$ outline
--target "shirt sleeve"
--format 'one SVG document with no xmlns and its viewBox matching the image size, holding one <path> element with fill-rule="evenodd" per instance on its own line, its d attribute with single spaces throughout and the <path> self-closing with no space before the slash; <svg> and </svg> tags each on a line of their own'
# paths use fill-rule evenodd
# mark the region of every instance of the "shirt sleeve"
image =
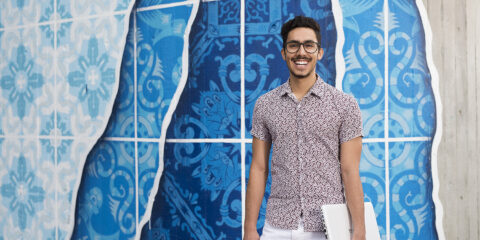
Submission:
<svg viewBox="0 0 480 240">
<path fill-rule="evenodd" d="M 353 97 L 346 95 L 345 102 L 342 107 L 341 112 L 343 112 L 342 121 L 339 133 L 339 138 L 340 144 L 348 141 L 359 136 L 363 137 L 362 128 L 362 121 L 361 112 L 357 102 Z"/>
<path fill-rule="evenodd" d="M 263 104 L 262 98 L 259 98 L 256 102 L 254 108 L 252 118 L 252 124 L 251 135 L 261 140 L 266 141 L 270 141 L 271 137 L 269 131 L 267 127 L 265 116 L 266 108 L 265 104 Z"/>
</svg>

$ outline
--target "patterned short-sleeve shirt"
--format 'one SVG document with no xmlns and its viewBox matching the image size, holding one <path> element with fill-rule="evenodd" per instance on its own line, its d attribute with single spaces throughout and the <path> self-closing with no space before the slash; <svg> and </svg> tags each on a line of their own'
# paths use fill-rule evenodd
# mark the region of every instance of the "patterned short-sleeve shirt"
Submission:
<svg viewBox="0 0 480 240">
<path fill-rule="evenodd" d="M 340 144 L 362 135 L 362 123 L 360 109 L 355 99 L 327 84 L 317 76 L 317 81 L 301 101 L 297 100 L 290 87 L 289 81 L 260 97 L 255 104 L 252 120 L 252 136 L 265 141 L 271 141 L 273 152 L 270 171 L 272 179 L 271 190 L 267 205 L 266 219 L 273 226 L 285 229 L 296 229 L 302 213 L 304 218 L 304 227 L 306 231 L 325 231 L 322 222 L 321 206 L 325 204 L 345 203 L 344 198 L 339 156 Z"/>
</svg>

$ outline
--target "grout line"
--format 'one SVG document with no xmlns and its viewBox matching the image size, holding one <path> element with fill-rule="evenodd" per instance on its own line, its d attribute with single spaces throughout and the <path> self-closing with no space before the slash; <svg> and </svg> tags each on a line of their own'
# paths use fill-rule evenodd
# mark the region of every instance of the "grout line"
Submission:
<svg viewBox="0 0 480 240">
<path fill-rule="evenodd" d="M 241 0 L 240 11 L 240 63 L 241 87 L 241 103 L 240 101 L 241 113 L 241 190 L 242 212 L 242 220 L 241 225 L 243 226 L 245 219 L 246 183 L 245 160 L 246 156 L 245 135 L 245 73 L 245 0 Z M 244 235 L 244 229 L 242 226 L 242 239 Z"/>
<path fill-rule="evenodd" d="M 143 7 L 137 8 L 136 10 L 137 14 L 139 12 L 149 11 L 152 10 L 156 10 L 160 9 L 169 8 L 193 4 L 197 1 L 194 0 L 186 0 L 188 1 L 170 3 L 166 4 L 161 4 L 153 6 Z"/>
<path fill-rule="evenodd" d="M 57 1 L 54 1 L 54 13 L 53 18 L 54 24 L 54 52 L 53 61 L 54 61 L 53 65 L 54 69 L 54 95 L 53 93 L 54 99 L 54 137 L 55 145 L 54 150 L 55 172 L 55 178 L 54 176 L 55 182 L 55 239 L 58 240 L 59 238 L 59 223 L 60 223 L 59 219 L 58 206 L 59 208 L 58 199 L 58 158 L 58 145 L 59 145 L 57 141 L 61 141 L 56 137 L 58 137 L 57 132 L 58 121 L 57 114 L 58 96 L 57 87 L 57 73 L 58 75 L 57 68 L 58 63 L 57 54 L 57 40 L 58 24 L 56 23 L 57 19 Z M 76 214 L 72 213 L 74 215 Z"/>
<path fill-rule="evenodd" d="M 137 70 L 137 19 L 136 13 L 137 13 L 134 9 L 132 13 L 133 15 L 133 45 L 134 59 L 133 63 L 134 67 L 134 72 L 133 76 L 134 82 L 134 135 L 135 167 L 135 189 L 136 187 L 135 196 L 135 206 L 136 228 L 136 232 L 141 231 L 139 228 L 139 197 L 138 190 L 139 192 L 138 183 L 138 145 L 138 141 L 137 110 Z"/>
<path fill-rule="evenodd" d="M 388 96 L 389 90 L 388 86 L 389 82 L 389 44 L 389 18 L 390 14 L 389 11 L 388 0 L 384 1 L 384 2 L 384 41 L 385 63 L 384 88 L 385 100 L 385 105 L 384 132 L 386 140 L 390 139 L 389 138 L 389 114 L 388 110 L 389 106 L 388 102 L 389 100 Z M 389 156 L 389 145 L 387 140 L 385 143 L 385 185 L 386 207 L 386 240 L 390 240 L 390 194 Z"/>
<path fill-rule="evenodd" d="M 69 23 L 69 22 L 80 21 L 88 20 L 97 18 L 101 18 L 119 15 L 125 15 L 130 13 L 130 11 L 126 10 L 122 10 L 124 11 L 117 11 L 101 14 L 97 14 L 85 16 L 81 16 L 73 18 L 45 21 L 46 22 L 32 23 L 23 25 L 19 25 L 11 27 L 6 27 L 0 28 L 0 31 L 7 31 L 23 29 L 27 28 L 36 27 L 54 24 Z"/>
<path fill-rule="evenodd" d="M 187 139 L 170 139 L 166 138 L 165 142 L 170 143 L 245 143 L 247 144 L 252 143 L 252 138 L 209 138 Z M 399 137 L 397 138 L 363 138 L 363 143 L 398 142 L 413 142 L 426 141 L 430 141 L 433 139 L 430 137 Z M 135 142 L 156 143 L 160 142 L 160 139 L 156 138 L 114 137 L 104 137 L 99 140 L 109 141 L 124 142 Z M 8 138 L 17 139 L 55 139 L 55 136 L 8 136 L 0 135 L 0 139 Z M 57 139 L 64 140 L 75 140 L 79 139 L 86 140 L 96 140 L 92 137 L 70 136 L 58 136 Z"/>
</svg>

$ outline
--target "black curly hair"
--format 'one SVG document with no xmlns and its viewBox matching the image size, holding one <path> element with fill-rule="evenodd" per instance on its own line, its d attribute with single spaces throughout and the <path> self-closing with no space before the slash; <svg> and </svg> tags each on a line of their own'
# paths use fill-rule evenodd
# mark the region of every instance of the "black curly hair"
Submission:
<svg viewBox="0 0 480 240">
<path fill-rule="evenodd" d="M 292 19 L 288 21 L 283 24 L 281 30 L 281 34 L 283 42 L 283 46 L 285 49 L 285 45 L 288 37 L 289 32 L 294 29 L 300 27 L 310 28 L 311 29 L 315 32 L 319 46 L 321 46 L 321 40 L 320 27 L 318 23 L 312 18 L 303 16 L 297 16 Z"/>
</svg>

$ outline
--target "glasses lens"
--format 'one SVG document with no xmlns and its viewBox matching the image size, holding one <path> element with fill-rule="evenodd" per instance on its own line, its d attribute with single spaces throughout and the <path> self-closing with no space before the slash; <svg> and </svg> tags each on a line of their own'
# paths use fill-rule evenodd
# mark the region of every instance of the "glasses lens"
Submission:
<svg viewBox="0 0 480 240">
<path fill-rule="evenodd" d="M 317 45 L 315 43 L 311 42 L 307 42 L 303 44 L 305 51 L 309 53 L 313 53 L 317 51 Z"/>
<path fill-rule="evenodd" d="M 288 42 L 286 46 L 286 50 L 290 53 L 296 53 L 299 49 L 302 44 L 304 46 L 304 50 L 308 53 L 315 53 L 317 50 L 317 44 L 314 42 L 307 42 L 303 43 L 295 42 Z"/>
<path fill-rule="evenodd" d="M 291 53 L 294 53 L 298 51 L 300 46 L 300 43 L 294 42 L 289 42 L 291 43 L 287 43 L 287 51 Z"/>
</svg>

